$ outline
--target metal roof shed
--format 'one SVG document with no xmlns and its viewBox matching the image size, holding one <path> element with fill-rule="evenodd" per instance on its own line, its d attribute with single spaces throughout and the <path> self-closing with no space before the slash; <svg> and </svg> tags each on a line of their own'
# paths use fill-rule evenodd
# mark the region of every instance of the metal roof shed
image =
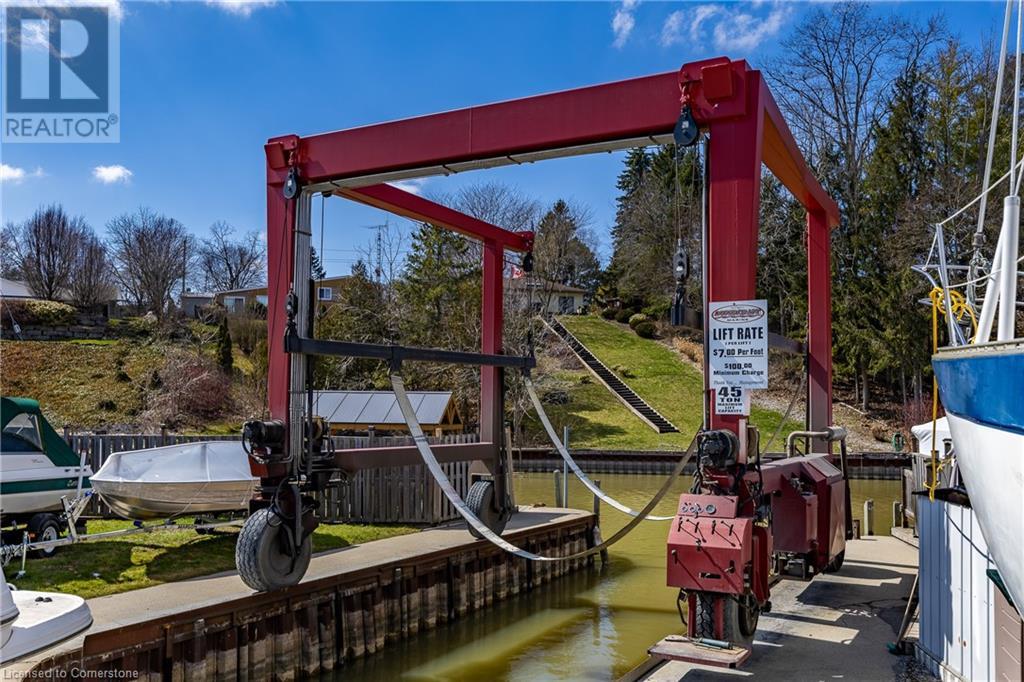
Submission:
<svg viewBox="0 0 1024 682">
<path fill-rule="evenodd" d="M 328 422 L 333 432 L 348 431 L 366 431 L 372 428 L 376 431 L 392 431 L 407 432 L 407 426 L 400 411 L 394 394 L 389 391 L 316 391 L 314 395 L 316 413 Z M 450 391 L 422 391 L 409 393 L 409 398 L 424 429 L 437 435 L 462 432 L 464 427 L 462 419 L 455 405 Z"/>
</svg>

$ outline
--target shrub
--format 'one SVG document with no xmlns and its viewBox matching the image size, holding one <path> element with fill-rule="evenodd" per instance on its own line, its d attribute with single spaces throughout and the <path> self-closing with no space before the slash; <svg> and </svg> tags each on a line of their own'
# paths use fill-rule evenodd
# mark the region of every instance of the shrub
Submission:
<svg viewBox="0 0 1024 682">
<path fill-rule="evenodd" d="M 267 339 L 267 322 L 263 319 L 240 317 L 229 317 L 228 322 L 230 337 L 239 348 L 247 355 L 251 355 L 260 341 Z"/>
<path fill-rule="evenodd" d="M 648 316 L 642 313 L 638 313 L 633 315 L 629 318 L 628 323 L 631 328 L 635 330 L 637 325 L 648 320 Z"/>
<path fill-rule="evenodd" d="M 69 305 L 54 301 L 30 300 L 4 300 L 3 307 L 2 328 L 7 329 L 12 328 L 11 316 L 21 326 L 33 325 L 53 327 L 73 324 L 76 319 L 76 309 Z"/>
<path fill-rule="evenodd" d="M 633 309 L 625 308 L 618 311 L 615 316 L 615 321 L 622 323 L 628 323 L 629 320 L 635 312 Z"/>
<path fill-rule="evenodd" d="M 603 319 L 610 320 L 614 320 L 618 311 L 616 309 L 609 307 L 600 310 L 600 315 Z"/>
<path fill-rule="evenodd" d="M 642 338 L 651 339 L 655 338 L 656 334 L 656 327 L 654 323 L 649 321 L 643 321 L 636 326 L 635 329 L 636 334 Z"/>
<path fill-rule="evenodd" d="M 615 365 L 611 368 L 614 373 L 619 375 L 624 378 L 634 378 L 635 376 L 629 368 L 622 365 Z"/>
<path fill-rule="evenodd" d="M 703 357 L 703 348 L 702 344 L 685 337 L 675 337 L 672 341 L 673 348 L 679 352 L 685 357 L 696 364 L 701 364 Z"/>
<path fill-rule="evenodd" d="M 120 338 L 146 338 L 153 334 L 157 326 L 154 320 L 143 317 L 127 317 L 129 318 L 112 319 L 108 321 L 108 327 L 113 335 Z"/>
<path fill-rule="evenodd" d="M 149 407 L 143 421 L 154 423 L 165 423 L 173 428 L 184 423 L 202 423 L 218 419 L 230 406 L 231 386 L 230 381 L 213 359 L 183 350 L 176 349 L 169 352 L 159 373 L 162 380 L 162 387 L 149 394 Z"/>
<path fill-rule="evenodd" d="M 646 316 L 652 320 L 663 320 L 668 318 L 668 315 L 671 308 L 671 301 L 666 298 L 666 299 L 656 301 L 650 305 L 643 308 L 642 311 Z"/>
<path fill-rule="evenodd" d="M 570 394 L 565 390 L 558 388 L 552 388 L 545 391 L 540 397 L 542 403 L 552 405 L 563 405 L 568 404 L 571 400 Z"/>
</svg>

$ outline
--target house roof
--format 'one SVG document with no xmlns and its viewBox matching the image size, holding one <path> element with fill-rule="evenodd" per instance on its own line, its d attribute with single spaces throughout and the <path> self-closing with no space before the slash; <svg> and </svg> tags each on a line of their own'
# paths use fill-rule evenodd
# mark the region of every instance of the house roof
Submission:
<svg viewBox="0 0 1024 682">
<path fill-rule="evenodd" d="M 533 280 L 530 284 L 536 286 L 537 290 L 554 292 L 559 293 L 570 293 L 585 294 L 586 290 L 580 288 L 562 284 L 560 283 L 541 280 Z M 511 289 L 519 289 L 526 288 L 528 284 L 528 280 L 524 278 L 505 278 L 506 286 Z"/>
<path fill-rule="evenodd" d="M 0 297 L 19 298 L 36 298 L 32 293 L 28 286 L 23 282 L 5 278 L 0 278 Z"/>
<path fill-rule="evenodd" d="M 222 290 L 213 292 L 213 296 L 228 294 L 250 294 L 261 291 L 267 290 L 267 285 L 263 284 L 258 286 L 228 290 Z M 327 276 L 321 280 L 317 280 L 318 283 L 335 284 L 343 281 L 349 279 L 352 275 Z"/>
<path fill-rule="evenodd" d="M 329 423 L 357 424 L 370 425 L 401 424 L 405 423 L 394 393 L 387 391 L 314 391 L 315 411 Z M 452 399 L 452 394 L 449 390 L 435 392 L 409 392 L 408 395 L 416 414 L 418 421 L 422 424 L 440 424 L 444 422 L 446 410 Z"/>
</svg>

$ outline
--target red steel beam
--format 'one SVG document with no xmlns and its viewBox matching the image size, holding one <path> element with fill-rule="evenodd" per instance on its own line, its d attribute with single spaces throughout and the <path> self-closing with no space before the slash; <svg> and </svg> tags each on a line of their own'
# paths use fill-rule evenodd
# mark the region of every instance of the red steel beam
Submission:
<svg viewBox="0 0 1024 682">
<path fill-rule="evenodd" d="M 531 251 L 533 244 L 533 233 L 529 231 L 509 231 L 427 199 L 387 184 L 379 184 L 371 186 L 356 188 L 343 188 L 334 190 L 334 194 L 408 218 L 415 221 L 432 224 L 486 242 L 495 243 L 506 249 L 521 252 Z"/>
<path fill-rule="evenodd" d="M 831 400 L 830 292 L 828 278 L 828 230 L 839 223 L 838 208 L 813 176 L 760 73 L 741 61 L 732 62 L 724 57 L 684 65 L 679 71 L 300 138 L 295 135 L 273 138 L 267 144 L 270 360 L 269 401 L 273 416 L 286 418 L 288 363 L 281 344 L 284 299 L 291 285 L 294 201 L 285 200 L 280 189 L 291 171 L 303 185 L 314 185 L 389 174 L 448 173 L 479 165 L 520 162 L 529 154 L 557 156 L 577 147 L 664 136 L 673 130 L 683 104 L 689 105 L 697 122 L 709 132 L 709 301 L 754 297 L 761 163 L 765 164 L 808 210 L 808 351 L 811 368 L 810 407 L 812 429 L 828 425 Z M 469 224 L 463 215 L 385 185 L 337 190 L 347 197 L 483 239 L 485 263 L 482 351 L 501 352 L 501 248 L 523 250 L 526 238 L 485 224 Z M 496 396 L 500 398 L 499 376 L 484 370 L 482 397 L 491 418 L 484 420 L 487 432 L 499 429 Z M 712 415 L 712 426 L 736 428 L 735 420 Z"/>
</svg>

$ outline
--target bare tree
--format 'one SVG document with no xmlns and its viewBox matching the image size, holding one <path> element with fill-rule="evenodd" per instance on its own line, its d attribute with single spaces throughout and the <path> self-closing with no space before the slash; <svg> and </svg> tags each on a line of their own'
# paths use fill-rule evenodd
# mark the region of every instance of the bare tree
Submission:
<svg viewBox="0 0 1024 682">
<path fill-rule="evenodd" d="M 106 246 L 95 234 L 90 232 L 82 235 L 78 251 L 75 258 L 74 267 L 70 277 L 68 290 L 72 302 L 81 307 L 89 307 L 108 302 L 117 297 L 110 260 Z"/>
<path fill-rule="evenodd" d="M 40 209 L 30 218 L 19 226 L 9 226 L 5 231 L 5 241 L 11 240 L 5 247 L 5 257 L 12 260 L 11 267 L 20 276 L 35 295 L 48 300 L 55 300 L 66 294 L 75 265 L 78 248 L 84 236 L 90 234 L 91 230 L 82 217 L 70 217 L 58 203 Z"/>
<path fill-rule="evenodd" d="M 180 222 L 141 206 L 136 212 L 124 214 L 115 218 L 108 223 L 107 227 L 115 277 L 125 295 L 135 303 L 152 311 L 161 319 L 166 312 L 175 285 L 183 280 L 188 269 L 187 232 Z"/>
<path fill-rule="evenodd" d="M 207 287 L 220 291 L 244 288 L 261 284 L 264 280 L 265 249 L 257 232 L 250 232 L 237 239 L 232 239 L 236 229 L 226 222 L 218 221 L 210 227 L 211 238 L 201 240 L 197 253 L 198 264 Z"/>
</svg>

